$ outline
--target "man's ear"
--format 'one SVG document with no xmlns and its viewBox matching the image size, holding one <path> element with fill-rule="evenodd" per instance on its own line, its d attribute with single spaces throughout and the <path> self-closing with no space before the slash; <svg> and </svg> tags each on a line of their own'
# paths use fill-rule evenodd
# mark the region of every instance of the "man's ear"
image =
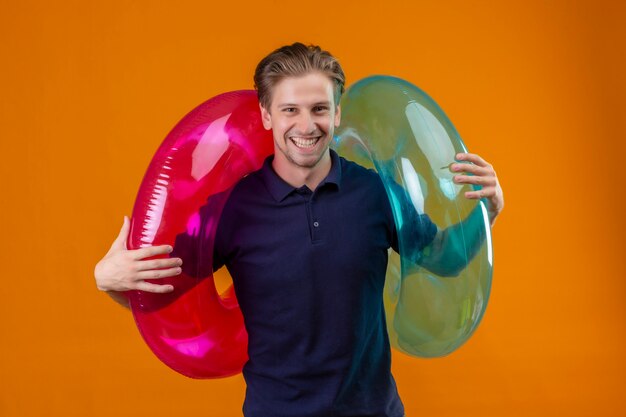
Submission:
<svg viewBox="0 0 626 417">
<path fill-rule="evenodd" d="M 334 126 L 335 128 L 339 127 L 341 118 L 341 109 L 340 105 L 337 105 L 336 107 L 334 121 Z"/>
<path fill-rule="evenodd" d="M 271 122 L 271 115 L 268 110 L 266 110 L 260 103 L 259 106 L 261 114 L 261 117 L 263 125 L 266 130 L 271 130 L 272 127 Z"/>
</svg>

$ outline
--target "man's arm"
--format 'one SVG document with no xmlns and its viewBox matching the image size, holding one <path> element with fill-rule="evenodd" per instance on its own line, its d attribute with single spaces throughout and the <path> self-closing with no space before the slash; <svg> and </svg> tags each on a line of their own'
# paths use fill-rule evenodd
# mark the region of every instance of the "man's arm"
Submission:
<svg viewBox="0 0 626 417">
<path fill-rule="evenodd" d="M 423 249 L 421 256 L 418 262 L 419 265 L 441 276 L 448 277 L 453 277 L 458 275 L 471 261 L 479 251 L 485 239 L 485 224 L 481 205 L 478 205 L 465 220 L 459 223 L 442 230 L 438 228 L 437 232 L 431 243 Z"/>
<path fill-rule="evenodd" d="M 489 220 L 490 228 L 495 224 L 495 220 L 504 207 L 503 193 L 493 167 L 478 155 L 461 153 L 456 156 L 458 161 L 467 161 L 473 164 L 452 163 L 450 169 L 461 174 L 454 177 L 455 183 L 481 185 L 481 190 L 466 192 L 465 197 L 469 199 L 486 199 L 487 209 L 485 214 L 482 204 L 478 204 L 465 220 L 458 224 L 449 227 L 443 230 L 439 229 L 431 243 L 423 249 L 421 256 L 418 262 L 421 266 L 441 276 L 457 276 L 467 265 L 479 251 L 486 236 L 484 219 L 486 214 Z"/>
<path fill-rule="evenodd" d="M 128 300 L 124 292 L 130 290 L 139 290 L 156 293 L 167 293 L 173 291 L 173 287 L 169 285 L 162 285 L 146 282 L 147 279 L 156 279 L 180 275 L 181 271 L 182 259 L 178 258 L 171 258 L 144 260 L 151 257 L 172 253 L 172 247 L 168 245 L 155 246 L 132 250 L 126 249 L 126 242 L 130 227 L 130 223 L 127 217 L 124 217 L 124 222 L 119 234 L 106 254 L 95 267 L 94 274 L 98 289 L 105 292 L 114 300 L 124 307 L 129 307 Z"/>
</svg>

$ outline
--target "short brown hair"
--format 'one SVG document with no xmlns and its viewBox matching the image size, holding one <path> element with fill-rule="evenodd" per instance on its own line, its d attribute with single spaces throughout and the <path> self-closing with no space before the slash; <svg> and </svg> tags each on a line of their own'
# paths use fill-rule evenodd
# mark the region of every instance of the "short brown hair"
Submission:
<svg viewBox="0 0 626 417">
<path fill-rule="evenodd" d="M 344 91 L 345 75 L 337 59 L 328 52 L 323 50 L 319 46 L 311 45 L 307 46 L 298 42 L 277 49 L 264 58 L 257 66 L 254 77 L 254 83 L 258 93 L 259 102 L 264 108 L 269 110 L 272 98 L 272 89 L 278 82 L 287 77 L 296 77 L 305 75 L 311 72 L 320 72 L 329 77 L 334 82 L 334 95 L 335 105 L 338 105 Z"/>
</svg>

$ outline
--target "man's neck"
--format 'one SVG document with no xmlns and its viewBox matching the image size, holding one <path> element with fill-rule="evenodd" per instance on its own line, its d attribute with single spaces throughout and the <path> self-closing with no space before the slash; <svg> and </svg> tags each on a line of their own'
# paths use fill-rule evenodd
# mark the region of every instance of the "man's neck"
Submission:
<svg viewBox="0 0 626 417">
<path fill-rule="evenodd" d="M 281 155 L 278 158 L 276 153 L 272 163 L 272 167 L 278 176 L 290 185 L 297 188 L 306 185 L 310 190 L 314 191 L 321 181 L 325 179 L 330 171 L 332 164 L 329 150 L 327 150 L 319 162 L 313 167 L 309 168 L 296 166 Z"/>
</svg>

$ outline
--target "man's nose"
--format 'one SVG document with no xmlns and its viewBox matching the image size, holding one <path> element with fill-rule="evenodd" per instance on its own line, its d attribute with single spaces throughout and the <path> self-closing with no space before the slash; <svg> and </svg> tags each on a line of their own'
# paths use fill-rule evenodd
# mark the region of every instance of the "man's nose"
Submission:
<svg viewBox="0 0 626 417">
<path fill-rule="evenodd" d="M 315 120 L 313 115 L 309 112 L 301 112 L 297 125 L 297 130 L 302 134 L 309 134 L 315 132 L 316 128 Z"/>
</svg>

